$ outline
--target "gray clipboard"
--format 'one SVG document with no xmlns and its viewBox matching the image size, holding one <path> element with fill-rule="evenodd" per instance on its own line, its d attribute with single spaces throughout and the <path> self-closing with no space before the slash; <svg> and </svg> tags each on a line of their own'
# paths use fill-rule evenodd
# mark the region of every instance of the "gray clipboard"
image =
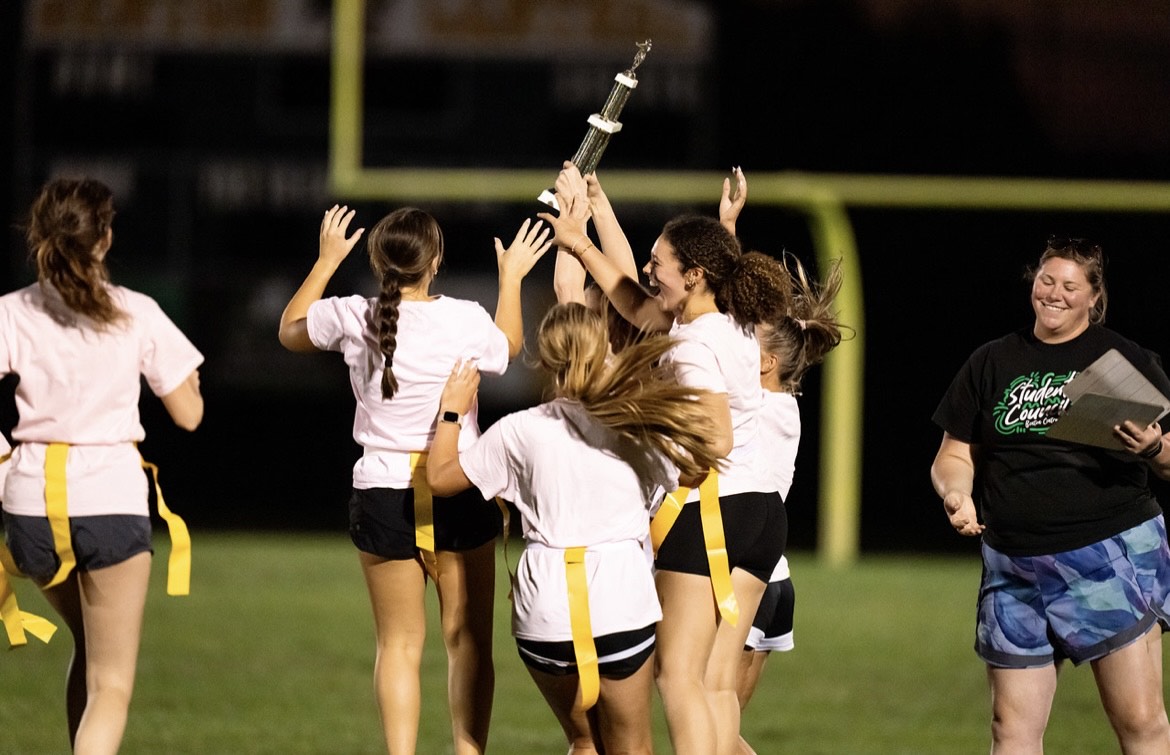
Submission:
<svg viewBox="0 0 1170 755">
<path fill-rule="evenodd" d="M 1140 426 L 1146 426 L 1166 414 L 1160 406 L 1114 397 L 1090 393 L 1082 395 L 1078 400 L 1074 401 L 1053 425 L 1048 428 L 1045 437 L 1076 442 L 1116 450 L 1125 450 L 1124 446 L 1113 434 L 1113 427 L 1129 419 Z"/>
<path fill-rule="evenodd" d="M 1057 421 L 1047 429 L 1047 437 L 1117 450 L 1124 450 L 1124 446 L 1113 436 L 1112 428 L 1129 419 L 1142 427 L 1160 419 L 1170 411 L 1170 401 L 1116 349 L 1111 349 L 1064 386 L 1064 394 L 1070 401 L 1070 405 Z"/>
</svg>

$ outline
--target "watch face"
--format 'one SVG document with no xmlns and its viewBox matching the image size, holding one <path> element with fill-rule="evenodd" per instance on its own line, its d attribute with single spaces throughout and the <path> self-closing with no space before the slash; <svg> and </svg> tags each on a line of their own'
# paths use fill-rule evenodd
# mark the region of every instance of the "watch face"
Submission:
<svg viewBox="0 0 1170 755">
<path fill-rule="evenodd" d="M 450 411 L 445 411 L 442 416 L 442 420 L 445 422 L 449 422 L 459 424 L 460 420 L 460 416 L 458 413 Z"/>
</svg>

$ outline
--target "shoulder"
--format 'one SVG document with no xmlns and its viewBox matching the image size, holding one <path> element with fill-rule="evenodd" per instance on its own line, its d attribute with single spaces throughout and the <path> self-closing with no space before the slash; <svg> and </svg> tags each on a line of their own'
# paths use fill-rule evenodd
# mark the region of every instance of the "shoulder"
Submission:
<svg viewBox="0 0 1170 755">
<path fill-rule="evenodd" d="M 479 302 L 445 295 L 440 295 L 426 305 L 446 313 L 458 313 L 467 317 L 480 317 L 492 320 L 487 311 Z"/>
<path fill-rule="evenodd" d="M 152 296 L 123 286 L 111 285 L 110 290 L 111 295 L 119 305 L 132 313 L 161 311 L 161 307 Z"/>
<path fill-rule="evenodd" d="M 971 352 L 966 362 L 968 366 L 983 364 L 1013 357 L 1023 351 L 1029 342 L 1030 332 L 1026 330 L 1018 330 L 983 343 Z"/>
<path fill-rule="evenodd" d="M 1138 352 L 1154 353 L 1134 341 L 1109 328 L 1102 325 L 1091 325 L 1087 333 L 1096 340 L 1109 347 Z"/>
<path fill-rule="evenodd" d="M 742 347 L 748 342 L 755 344 L 754 334 L 738 324 L 728 315 L 721 313 L 707 313 L 688 323 L 676 326 L 670 334 L 678 346 L 685 349 L 693 345 L 718 353 L 727 349 L 734 349 Z"/>
<path fill-rule="evenodd" d="M 357 316 L 362 319 L 376 306 L 376 299 L 366 297 L 361 295 L 356 295 L 325 297 L 311 303 L 309 307 L 310 314 L 320 315 L 325 312 L 332 312 L 341 315 L 348 313 Z"/>
</svg>

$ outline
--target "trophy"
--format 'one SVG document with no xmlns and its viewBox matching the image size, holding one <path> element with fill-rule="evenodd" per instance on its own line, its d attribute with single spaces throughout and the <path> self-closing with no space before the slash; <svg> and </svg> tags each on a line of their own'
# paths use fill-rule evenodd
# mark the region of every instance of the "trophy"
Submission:
<svg viewBox="0 0 1170 755">
<path fill-rule="evenodd" d="M 616 74 L 614 85 L 600 112 L 592 115 L 588 118 L 589 128 L 572 161 L 583 175 L 594 171 L 613 134 L 621 130 L 622 124 L 617 120 L 631 93 L 638 83 L 635 71 L 651 49 L 651 40 L 637 43 L 638 50 L 629 69 Z M 538 197 L 539 201 L 559 211 L 554 189 L 545 189 Z"/>
</svg>

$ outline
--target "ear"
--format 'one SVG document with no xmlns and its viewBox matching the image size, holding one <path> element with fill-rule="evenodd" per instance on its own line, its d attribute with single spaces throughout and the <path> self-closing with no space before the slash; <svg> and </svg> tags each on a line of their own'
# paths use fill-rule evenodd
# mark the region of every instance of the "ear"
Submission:
<svg viewBox="0 0 1170 755">
<path fill-rule="evenodd" d="M 763 352 L 761 352 L 761 361 L 760 374 L 763 375 L 770 374 L 778 369 L 779 362 L 778 357 L 774 354 Z"/>
</svg>

